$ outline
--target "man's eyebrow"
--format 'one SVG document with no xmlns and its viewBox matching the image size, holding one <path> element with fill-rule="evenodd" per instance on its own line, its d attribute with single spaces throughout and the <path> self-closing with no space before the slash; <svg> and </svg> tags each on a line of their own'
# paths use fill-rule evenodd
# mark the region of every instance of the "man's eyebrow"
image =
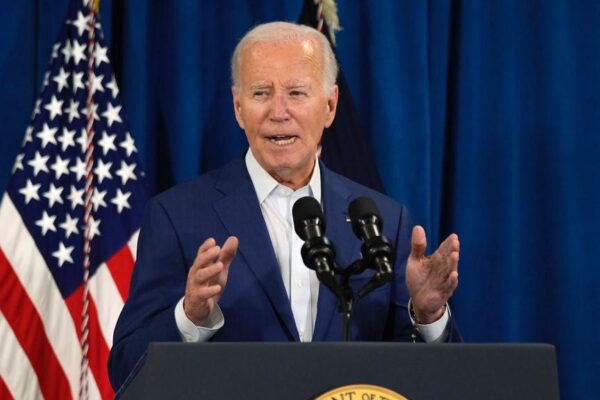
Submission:
<svg viewBox="0 0 600 400">
<path fill-rule="evenodd" d="M 270 88 L 271 86 L 271 85 L 265 82 L 260 82 L 258 83 L 257 83 L 250 85 L 250 90 L 265 89 Z"/>
<path fill-rule="evenodd" d="M 296 82 L 286 85 L 287 90 L 288 89 L 291 89 L 306 88 L 310 86 L 306 83 L 302 82 Z"/>
</svg>

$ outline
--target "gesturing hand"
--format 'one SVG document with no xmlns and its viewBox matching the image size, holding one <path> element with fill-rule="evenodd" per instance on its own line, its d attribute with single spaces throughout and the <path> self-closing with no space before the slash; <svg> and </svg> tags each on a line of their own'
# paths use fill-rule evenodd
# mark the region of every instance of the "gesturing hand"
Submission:
<svg viewBox="0 0 600 400">
<path fill-rule="evenodd" d="M 217 246 L 215 240 L 212 238 L 207 239 L 199 248 L 195 259 L 188 273 L 186 284 L 183 306 L 186 316 L 197 325 L 201 325 L 210 314 L 220 298 L 226 285 L 229 267 L 237 251 L 238 245 L 238 239 L 232 235 L 225 242 L 222 247 Z"/>
<path fill-rule="evenodd" d="M 411 243 L 412 251 L 407 261 L 406 274 L 406 280 L 412 301 L 413 309 L 419 323 L 427 324 L 435 321 L 443 315 L 444 310 L 443 306 L 452 295 L 458 284 L 458 264 L 460 243 L 456 234 L 452 234 L 445 239 L 431 256 L 425 256 L 425 250 L 427 245 L 425 231 L 420 225 L 413 228 Z"/>
</svg>

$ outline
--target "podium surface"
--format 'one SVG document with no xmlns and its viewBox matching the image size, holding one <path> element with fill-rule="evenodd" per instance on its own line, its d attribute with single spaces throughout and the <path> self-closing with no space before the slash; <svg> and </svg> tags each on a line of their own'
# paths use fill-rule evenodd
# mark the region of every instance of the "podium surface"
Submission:
<svg viewBox="0 0 600 400">
<path fill-rule="evenodd" d="M 147 358 L 135 376 L 120 393 L 122 399 L 267 399 L 305 400 L 312 399 L 334 388 L 356 384 L 365 384 L 381 386 L 394 391 L 409 399 L 559 399 L 558 381 L 554 346 L 544 344 L 420 344 L 398 343 L 208 343 L 194 344 L 172 343 L 153 343 L 149 346 Z M 348 394 L 330 400 L 363 400 Z"/>
</svg>

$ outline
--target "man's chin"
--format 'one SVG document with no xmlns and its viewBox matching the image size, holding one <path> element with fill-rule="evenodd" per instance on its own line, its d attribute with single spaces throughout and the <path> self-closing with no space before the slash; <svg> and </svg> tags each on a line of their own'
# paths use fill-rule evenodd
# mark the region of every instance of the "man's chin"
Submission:
<svg viewBox="0 0 600 400">
<path fill-rule="evenodd" d="M 281 184 L 292 188 L 297 189 L 306 185 L 310 179 L 312 168 L 309 168 L 297 163 L 281 163 L 275 165 L 267 171 L 275 180 Z"/>
</svg>

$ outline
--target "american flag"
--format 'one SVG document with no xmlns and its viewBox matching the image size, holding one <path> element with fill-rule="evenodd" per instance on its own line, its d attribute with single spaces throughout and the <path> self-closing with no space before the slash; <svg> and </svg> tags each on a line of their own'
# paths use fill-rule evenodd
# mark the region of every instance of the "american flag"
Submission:
<svg viewBox="0 0 600 400">
<path fill-rule="evenodd" d="M 137 236 L 147 195 L 134 141 L 129 131 L 97 16 L 87 0 L 72 1 L 59 41 L 54 46 L 49 67 L 9 183 L 0 206 L 0 398 L 32 399 L 111 398 L 114 394 L 108 379 L 107 362 L 115 324 L 128 293 L 130 277 L 133 268 Z M 89 255 L 88 275 L 84 263 L 86 251 Z M 90 245 L 89 252 L 84 248 L 86 234 Z"/>
</svg>

